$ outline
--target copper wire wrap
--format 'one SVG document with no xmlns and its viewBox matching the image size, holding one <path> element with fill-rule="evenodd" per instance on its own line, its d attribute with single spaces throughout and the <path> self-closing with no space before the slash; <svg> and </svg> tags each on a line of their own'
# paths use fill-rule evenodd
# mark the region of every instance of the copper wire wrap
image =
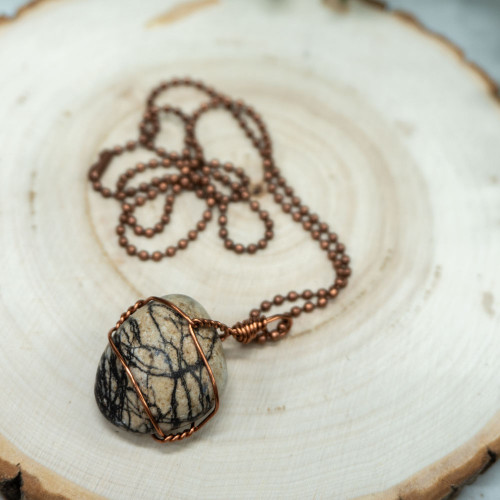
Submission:
<svg viewBox="0 0 500 500">
<path fill-rule="evenodd" d="M 152 296 L 144 300 L 139 300 L 125 312 L 121 315 L 119 320 L 115 325 L 108 333 L 108 341 L 113 351 L 122 365 L 155 431 L 153 438 L 162 443 L 179 441 L 188 437 L 201 428 L 215 415 L 219 408 L 219 395 L 215 378 L 212 370 L 198 340 L 194 329 L 202 326 L 199 320 L 192 319 L 173 303 L 160 297 Z M 130 316 L 140 308 L 152 301 L 162 303 L 186 320 L 188 324 L 189 331 L 198 353 L 206 368 L 213 387 L 215 404 L 211 412 L 199 423 L 192 422 L 190 428 L 175 434 L 170 434 L 166 435 L 162 430 L 152 413 L 142 391 L 134 377 L 124 358 L 116 346 L 113 340 L 113 335 Z"/>
<path fill-rule="evenodd" d="M 275 315 L 267 318 L 263 317 L 257 320 L 249 320 L 230 327 L 218 321 L 204 318 L 192 318 L 173 303 L 160 297 L 152 296 L 146 299 L 139 300 L 125 311 L 115 325 L 108 333 L 108 340 L 111 347 L 124 369 L 155 431 L 153 438 L 162 443 L 179 441 L 188 437 L 201 428 L 215 415 L 219 408 L 219 395 L 215 378 L 212 370 L 196 336 L 195 329 L 209 327 L 214 328 L 222 333 L 219 338 L 223 341 L 230 336 L 243 343 L 249 343 L 271 323 L 278 322 L 278 328 L 291 328 L 292 319 L 286 315 Z M 113 340 L 113 335 L 131 315 L 151 301 L 162 303 L 186 320 L 188 324 L 189 331 L 198 353 L 206 368 L 213 387 L 215 404 L 211 412 L 198 424 L 192 422 L 190 428 L 175 434 L 165 435 L 152 413 L 141 389 L 126 362 Z"/>
</svg>

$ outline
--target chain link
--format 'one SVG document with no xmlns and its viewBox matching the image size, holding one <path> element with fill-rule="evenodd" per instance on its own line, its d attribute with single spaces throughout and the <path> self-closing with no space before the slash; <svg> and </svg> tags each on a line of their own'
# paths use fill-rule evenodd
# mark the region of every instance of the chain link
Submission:
<svg viewBox="0 0 500 500">
<path fill-rule="evenodd" d="M 260 156 L 264 172 L 263 180 L 267 191 L 278 205 L 318 243 L 333 268 L 333 281 L 327 286 L 314 291 L 307 289 L 300 292 L 294 291 L 265 300 L 250 312 L 248 319 L 232 327 L 210 320 L 194 320 L 208 322 L 223 332 L 222 338 L 232 335 L 241 342 L 277 340 L 288 334 L 293 318 L 326 306 L 328 302 L 336 298 L 340 290 L 346 286 L 351 273 L 349 257 L 345 253 L 345 246 L 339 241 L 336 233 L 303 203 L 281 173 L 274 160 L 270 135 L 260 115 L 250 106 L 240 100 L 234 100 L 199 81 L 175 78 L 154 88 L 147 99 L 146 109 L 139 126 L 139 137 L 120 146 L 101 151 L 96 162 L 90 167 L 89 176 L 93 189 L 106 198 L 113 198 L 121 204 L 121 212 L 116 230 L 119 244 L 130 256 L 158 262 L 165 258 L 171 258 L 189 246 L 207 226 L 217 212 L 218 231 L 225 248 L 238 254 L 254 254 L 265 249 L 274 235 L 274 223 L 267 211 L 262 209 L 258 201 L 252 198 L 250 180 L 242 168 L 215 160 L 207 161 L 196 133 L 196 126 L 200 117 L 213 110 L 224 110 L 231 115 Z M 188 230 L 186 236 L 173 245 L 150 253 L 131 244 L 126 234 L 131 231 L 138 237 L 152 238 L 163 231 L 170 221 L 176 196 L 185 191 L 191 191 L 207 205 L 195 227 Z M 230 203 L 247 203 L 252 211 L 257 213 L 264 227 L 263 235 L 258 241 L 247 245 L 234 242 L 229 236 L 227 211 Z M 180 86 L 191 87 L 207 95 L 207 101 L 192 113 L 187 114 L 177 107 L 156 104 L 158 97 L 169 90 Z M 103 186 L 101 178 L 113 160 L 124 153 L 140 149 L 155 153 L 157 157 L 145 162 L 140 162 L 119 175 L 115 189 Z M 184 150 L 180 153 L 167 151 L 155 142 L 161 127 L 161 115 L 175 115 L 184 123 Z M 135 209 L 162 195 L 165 200 L 162 214 L 157 223 L 147 228 L 139 224 L 134 214 Z M 266 327 L 271 321 L 264 316 L 275 306 L 281 306 L 287 302 L 292 304 L 288 312 L 272 318 L 278 325 L 271 331 Z M 135 187 L 128 185 L 135 176 L 148 170 L 167 172 Z M 222 185 L 227 193 L 221 191 Z"/>
</svg>

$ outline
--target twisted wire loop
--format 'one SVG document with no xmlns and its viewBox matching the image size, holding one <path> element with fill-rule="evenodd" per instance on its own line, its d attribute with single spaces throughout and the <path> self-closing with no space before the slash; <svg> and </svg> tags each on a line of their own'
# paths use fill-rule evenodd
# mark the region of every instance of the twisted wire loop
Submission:
<svg viewBox="0 0 500 500">
<path fill-rule="evenodd" d="M 239 342 L 246 344 L 256 340 L 262 333 L 269 334 L 267 326 L 274 322 L 278 322 L 275 330 L 281 336 L 286 335 L 291 328 L 293 321 L 291 316 L 287 314 L 281 314 L 268 317 L 262 316 L 256 319 L 250 318 L 237 323 L 230 327 L 218 321 L 204 318 L 196 318 L 192 320 L 195 327 L 210 327 L 215 328 L 221 331 L 220 339 L 224 342 L 230 335 Z"/>
<path fill-rule="evenodd" d="M 152 435 L 153 439 L 160 442 L 173 442 L 182 440 L 189 437 L 204 426 L 216 413 L 219 408 L 219 394 L 215 377 L 196 335 L 195 331 L 195 327 L 199 326 L 198 320 L 193 320 L 183 311 L 173 303 L 160 297 L 152 296 L 148 298 L 139 300 L 120 316 L 119 320 L 115 325 L 108 333 L 108 341 L 113 351 L 122 365 L 155 431 Z M 187 321 L 189 331 L 198 353 L 208 373 L 213 388 L 215 403 L 211 412 L 199 423 L 192 422 L 190 428 L 174 434 L 165 434 L 160 427 L 149 406 L 143 393 L 127 363 L 119 350 L 113 340 L 113 336 L 127 319 L 140 308 L 152 301 L 158 302 L 163 304 L 178 314 Z M 225 326 L 221 322 L 219 326 Z"/>
</svg>

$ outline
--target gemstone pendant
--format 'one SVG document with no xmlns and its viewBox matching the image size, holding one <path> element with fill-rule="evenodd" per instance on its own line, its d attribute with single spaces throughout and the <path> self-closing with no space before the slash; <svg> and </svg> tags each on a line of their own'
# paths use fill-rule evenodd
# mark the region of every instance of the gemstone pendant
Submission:
<svg viewBox="0 0 500 500">
<path fill-rule="evenodd" d="M 187 295 L 166 295 L 160 299 L 147 301 L 109 333 L 110 342 L 100 359 L 95 382 L 95 398 L 100 411 L 114 425 L 138 433 L 153 433 L 154 437 L 162 441 L 176 440 L 189 435 L 206 422 L 217 409 L 218 397 L 225 385 L 227 377 L 226 363 L 221 341 L 216 329 L 207 327 L 193 328 L 190 318 L 210 318 L 203 306 Z M 114 349 L 121 355 L 121 361 Z"/>
</svg>

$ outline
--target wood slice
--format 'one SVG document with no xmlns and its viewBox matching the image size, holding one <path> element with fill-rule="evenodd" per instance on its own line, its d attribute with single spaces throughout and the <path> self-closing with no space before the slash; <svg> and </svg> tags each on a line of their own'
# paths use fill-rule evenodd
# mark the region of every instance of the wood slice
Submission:
<svg viewBox="0 0 500 500">
<path fill-rule="evenodd" d="M 21 474 L 27 498 L 94 498 L 272 498 L 444 498 L 492 462 L 500 450 L 499 332 L 500 256 L 500 109 L 488 82 L 452 48 L 406 19 L 354 1 L 343 14 L 320 2 L 229 2 L 206 0 L 185 3 L 70 0 L 66 2 L 43 2 L 0 28 L 0 124 L 2 272 L 1 279 L 2 347 L 0 354 L 2 401 L 0 408 L 0 474 L 3 481 Z M 279 211 L 268 193 L 258 196 L 274 217 L 276 237 L 266 251 L 254 256 L 238 256 L 223 249 L 215 223 L 185 252 L 159 264 L 129 258 L 115 240 L 117 206 L 90 190 L 86 172 L 100 150 L 134 136 L 148 90 L 159 81 L 181 75 L 197 77 L 254 105 L 266 121 L 275 145 L 276 161 L 300 197 L 338 232 L 352 258 L 354 272 L 348 288 L 327 308 L 297 320 L 289 339 L 262 348 L 226 342 L 229 378 L 217 417 L 188 441 L 162 446 L 150 439 L 117 431 L 98 413 L 93 394 L 94 377 L 108 330 L 137 298 L 181 292 L 197 298 L 215 318 L 230 324 L 246 317 L 250 309 L 277 293 L 329 285 L 333 275 L 324 255 L 299 226 Z M 223 115 L 212 115 L 200 129 L 207 156 L 234 162 L 249 171 L 256 186 L 262 174 L 257 158 L 233 123 Z M 197 221 L 202 205 L 188 193 L 179 199 L 171 229 L 150 247 L 166 246 Z M 262 229 L 244 206 L 229 209 L 233 239 L 251 241 Z M 181 137 L 175 121 L 167 121 L 162 139 L 168 147 L 177 148 Z M 122 156 L 106 180 L 145 156 Z M 196 100 L 192 93 L 178 91 L 176 101 L 189 108 Z M 141 216 L 154 218 L 158 213 L 149 205 Z"/>
</svg>

